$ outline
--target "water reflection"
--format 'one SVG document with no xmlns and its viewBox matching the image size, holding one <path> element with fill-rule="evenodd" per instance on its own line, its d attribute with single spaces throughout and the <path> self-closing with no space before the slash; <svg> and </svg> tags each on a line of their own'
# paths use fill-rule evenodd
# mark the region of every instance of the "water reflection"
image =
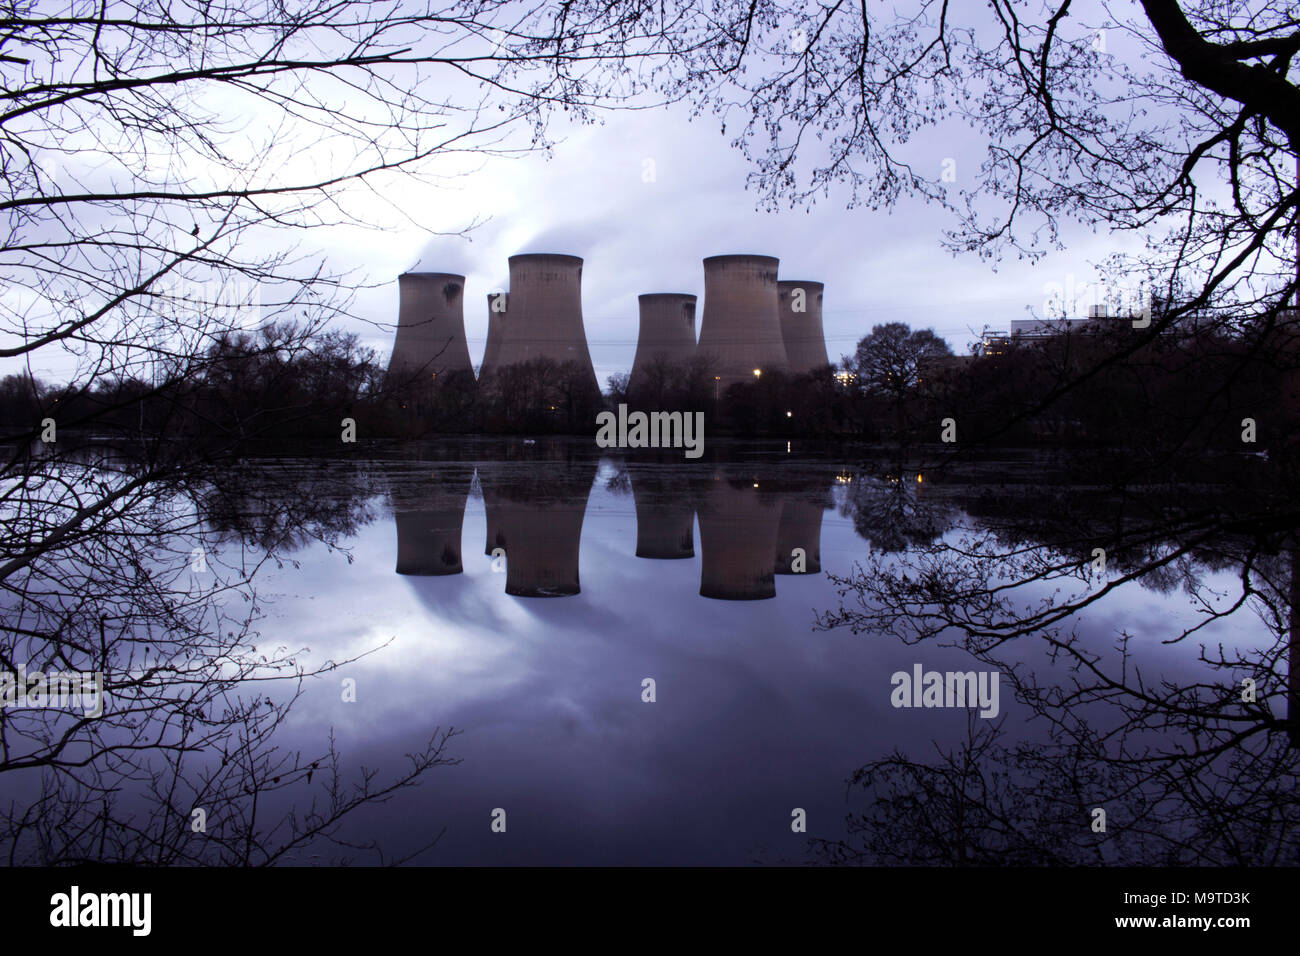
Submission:
<svg viewBox="0 0 1300 956">
<path fill-rule="evenodd" d="M 820 858 L 843 862 L 1083 864 L 1100 861 L 1243 862 L 1247 843 L 1261 859 L 1296 862 L 1296 712 L 1297 585 L 1293 542 L 1204 524 L 1224 496 L 1209 480 L 1194 494 L 1175 485 L 1121 493 L 1075 463 L 1061 472 L 1023 461 L 942 471 L 916 462 L 848 462 L 741 453 L 699 463 L 648 457 L 600 459 L 577 444 L 478 443 L 469 461 L 384 466 L 398 534 L 398 571 L 458 569 L 460 531 L 472 476 L 482 491 L 488 551 L 505 555 L 506 593 L 526 598 L 579 594 L 579 551 L 588 547 L 589 600 L 533 607 L 521 617 L 490 574 L 419 585 L 418 627 L 433 621 L 464 640 L 438 658 L 438 668 L 458 667 L 459 699 L 443 705 L 478 725 L 507 727 L 493 745 L 493 787 L 529 782 L 546 801 L 568 805 L 596 785 L 585 768 L 613 766 L 634 783 L 601 799 L 636 807 L 642 778 L 618 761 L 629 752 L 659 768 L 686 760 L 691 787 L 674 788 L 654 812 L 629 810 L 649 836 L 618 861 L 662 860 L 663 844 L 678 839 L 678 862 L 713 862 L 706 836 L 672 838 L 664 827 L 702 785 L 735 802 L 757 792 L 756 808 L 735 818 L 738 829 L 761 834 L 786 796 L 773 781 L 708 776 L 729 754 L 763 752 L 777 731 L 763 723 L 767 713 L 792 721 L 815 701 L 833 702 L 798 725 L 798 739 L 828 741 L 819 770 L 784 752 L 774 779 L 797 780 L 800 806 L 819 780 L 841 800 L 843 772 L 876 782 L 867 810 L 819 845 Z M 892 711 L 889 673 L 915 665 L 969 669 L 972 663 L 929 640 L 957 624 L 973 628 L 981 638 L 961 650 L 1003 677 L 1004 724 L 972 723 L 968 738 L 952 737 L 966 715 Z M 1226 663 L 1201 660 L 1191 643 L 1165 646 L 1161 640 L 1200 621 L 1178 617 L 1185 598 L 1239 577 L 1243 566 L 1275 617 L 1265 628 L 1206 632 L 1224 640 Z M 809 642 L 803 605 L 834 606 L 837 577 L 860 561 L 865 602 L 840 609 L 861 643 Z M 660 741 L 633 691 L 648 673 L 677 695 L 681 723 Z M 717 723 L 709 690 L 724 685 L 745 717 L 681 757 L 680 734 Z M 1083 613 L 1110 580 L 1131 574 L 1133 583 L 1107 601 L 1139 639 L 1116 651 L 1110 619 Z M 570 861 L 572 834 L 556 821 L 549 845 L 524 862 Z M 511 769 L 536 752 L 564 764 L 538 780 Z M 708 658 L 672 639 L 693 629 L 717 636 Z M 476 861 L 490 851 L 467 834 L 453 861 Z M 516 641 L 511 635 L 537 627 L 576 643 Z M 1132 695 L 1125 682 L 1138 666 L 1159 697 Z M 1110 831 L 1101 840 L 1087 824 L 1096 805 L 1109 809 Z M 1028 620 L 1004 581 L 1028 581 Z M 1260 702 L 1241 701 L 1240 677 L 1256 679 Z M 1035 655 L 1042 648 L 1085 667 L 1060 667 Z M 1096 547 L 1106 550 L 1107 572 L 1089 571 Z M 828 799 L 814 815 L 824 821 L 843 809 Z M 731 632 L 744 635 L 744 647 L 717 651 Z M 489 797 L 476 792 L 454 804 L 477 807 Z M 509 691 L 497 691 L 506 660 L 511 662 Z M 1037 643 L 1023 648 L 1004 636 L 1010 630 Z M 569 682 L 580 645 L 586 670 Z M 888 735 L 860 734 L 861 728 L 887 725 Z M 776 599 L 760 609 L 725 605 Z M 946 824 L 959 819 L 975 823 L 958 833 Z"/>
<path fill-rule="evenodd" d="M 461 538 L 465 508 L 472 484 L 472 471 L 454 466 L 415 476 L 391 479 L 390 494 L 397 534 L 396 573 L 404 575 L 449 575 L 462 573 Z"/>
<path fill-rule="evenodd" d="M 698 511 L 701 528 L 701 595 L 712 599 L 741 601 L 771 598 L 776 595 L 775 575 L 815 574 L 821 571 L 820 540 L 823 511 L 834 506 L 829 492 L 835 475 L 827 466 L 787 474 L 788 468 L 756 463 L 706 467 L 701 471 L 685 468 L 680 461 L 641 459 L 620 463 L 605 487 L 611 494 L 632 496 L 637 527 L 636 558 L 675 560 L 695 558 L 694 523 Z M 506 594 L 523 597 L 553 597 L 580 594 L 579 559 L 583 519 L 600 460 L 556 442 L 539 445 L 495 445 L 475 469 L 486 516 L 485 555 L 506 560 Z M 413 575 L 461 574 L 460 540 L 465 506 L 474 477 L 467 469 L 445 467 L 415 476 L 389 477 L 398 542 L 397 573 Z"/>
<path fill-rule="evenodd" d="M 193 588 L 192 548 L 204 543 L 209 575 L 263 563 L 272 579 L 258 589 L 266 640 L 312 643 L 320 661 L 348 660 L 381 645 L 337 676 L 358 678 L 359 703 L 342 703 L 335 677 L 304 685 L 305 720 L 270 734 L 280 712 L 261 704 L 265 746 L 311 751 L 308 727 L 337 727 L 349 757 L 367 765 L 401 765 L 402 753 L 441 724 L 470 730 L 451 752 L 474 768 L 439 775 L 437 798 L 412 790 L 398 812 L 346 835 L 416 849 L 426 837 L 413 822 L 448 824 L 448 839 L 422 863 L 737 863 L 770 846 L 770 859 L 796 860 L 808 846 L 789 830 L 789 807 L 806 807 L 825 857 L 844 862 L 1021 863 L 1300 861 L 1296 761 L 1298 594 L 1294 537 L 1206 521 L 1225 507 L 1221 487 L 1170 484 L 1124 495 L 1081 470 L 1007 464 L 943 472 L 895 462 L 852 462 L 733 448 L 711 460 L 603 457 L 579 442 L 468 441 L 398 450 L 401 461 L 254 461 L 194 495 L 205 537 L 172 544 L 176 579 Z M 960 711 L 892 710 L 890 674 L 921 662 L 927 669 L 996 670 L 1004 676 L 999 732 Z M 0 821 L 0 847 L 7 848 L 39 818 L 68 833 L 128 832 L 150 797 L 137 795 L 97 831 L 98 806 L 32 780 L 32 797 Z M 118 656 L 111 698 L 131 691 L 121 677 L 157 639 L 145 630 L 153 609 L 136 596 L 127 622 L 98 591 L 95 604 Z M 1182 644 L 1161 643 L 1207 616 L 1186 597 L 1248 583 L 1267 620 L 1224 618 Z M 834 581 L 862 563 L 865 601 L 841 608 L 858 632 L 812 633 L 814 608 L 833 608 L 844 596 Z M 313 757 L 281 776 L 283 810 L 308 805 L 330 762 Z M 490 840 L 481 811 L 508 801 L 533 827 L 529 843 Z M 844 775 L 869 769 L 880 800 L 844 827 Z M 214 803 L 223 819 L 238 820 L 249 788 L 267 783 L 230 770 Z M 149 859 L 148 846 L 189 833 L 182 820 L 164 815 L 119 857 Z M 214 651 L 198 624 L 172 657 Z M 1068 607 L 1133 574 L 1098 610 Z M 1095 837 L 1087 815 L 1100 804 L 1109 810 L 1109 837 Z M 88 837 L 47 859 L 95 859 Z M 641 701 L 644 677 L 656 677 L 663 707 Z M 12 595 L 13 615 L 35 613 L 32 594 Z M 958 624 L 977 632 L 970 648 L 950 643 Z M 483 529 L 500 562 L 474 554 Z M 175 860 L 208 852 L 188 835 Z M 1106 550 L 1106 573 L 1089 571 L 1095 547 Z M 8 657 L 37 659 L 11 634 Z M 1254 679 L 1260 701 L 1243 701 L 1241 678 Z M 503 598 L 507 595 L 581 599 L 536 603 Z M 262 547 L 293 558 L 276 564 L 254 550 Z M 89 775 L 84 793 L 113 781 Z M 1023 592 L 1002 587 L 1028 577 Z"/>
<path fill-rule="evenodd" d="M 957 747 L 904 745 L 859 767 L 850 778 L 853 799 L 865 808 L 848 816 L 848 839 L 813 841 L 823 857 L 837 863 L 953 865 L 1300 865 L 1300 753 L 1297 749 L 1296 642 L 1297 566 L 1288 489 L 1234 474 L 1235 485 L 1155 472 L 1139 487 L 1113 481 L 1121 468 L 1098 458 L 1099 467 L 1090 479 L 1082 459 L 1066 475 L 1047 471 L 1014 482 L 949 473 L 921 498 L 888 481 L 846 480 L 845 506 L 859 532 L 872 535 L 875 554 L 836 583 L 842 601 L 821 623 L 911 646 L 920 660 L 934 660 L 942 646 L 965 651 L 965 666 L 1000 674 L 1024 719 L 1019 727 L 973 721 Z"/>
<path fill-rule="evenodd" d="M 633 461 L 627 463 L 626 472 L 634 502 L 637 526 L 636 557 L 651 559 L 681 559 L 694 557 L 694 504 L 690 492 L 690 483 L 680 471 L 680 463 Z"/>
<path fill-rule="evenodd" d="M 774 574 L 776 565 L 777 537 L 781 516 L 782 499 L 775 489 L 759 480 L 756 474 L 740 469 L 720 469 L 697 486 L 697 495 L 702 557 L 700 594 L 705 597 L 726 600 L 753 600 L 774 598 L 776 593 Z"/>
<path fill-rule="evenodd" d="M 598 460 L 592 453 L 569 448 L 565 444 L 545 443 L 541 446 L 526 446 L 509 460 L 479 462 L 478 475 L 487 515 L 487 554 L 500 547 L 506 554 L 506 594 L 522 597 L 555 597 L 579 594 L 580 588 L 579 560 L 582 528 L 588 499 L 598 470 Z"/>
<path fill-rule="evenodd" d="M 807 492 L 793 491 L 787 493 L 783 506 L 778 530 L 775 570 L 777 574 L 814 574 L 821 571 L 820 542 L 823 511 L 832 506 L 826 482 L 820 482 Z"/>
<path fill-rule="evenodd" d="M 856 532 L 877 550 L 887 552 L 901 552 L 911 547 L 928 545 L 956 523 L 956 510 L 952 501 L 937 494 L 933 482 L 929 485 L 902 477 L 895 470 L 880 476 L 864 473 L 843 477 L 842 513 L 851 518 Z"/>
</svg>

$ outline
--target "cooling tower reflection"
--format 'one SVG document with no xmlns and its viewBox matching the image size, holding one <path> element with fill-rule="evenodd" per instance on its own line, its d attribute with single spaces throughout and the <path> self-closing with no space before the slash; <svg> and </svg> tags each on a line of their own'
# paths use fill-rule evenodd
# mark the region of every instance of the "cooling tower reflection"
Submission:
<svg viewBox="0 0 1300 956">
<path fill-rule="evenodd" d="M 397 573 L 408 575 L 445 575 L 461 573 L 461 536 L 465 505 L 475 473 L 482 493 L 486 531 L 484 553 L 504 560 L 507 594 L 523 597 L 554 597 L 580 593 L 581 534 L 588 501 L 602 462 L 590 449 L 559 439 L 525 443 L 511 440 L 479 444 L 475 451 L 477 462 L 433 463 L 416 471 L 405 465 L 387 479 L 397 528 Z M 604 460 L 615 471 L 604 487 L 631 498 L 636 524 L 635 544 L 627 549 L 641 559 L 689 560 L 697 557 L 694 528 L 697 513 L 700 521 L 700 595 L 711 599 L 745 601 L 775 597 L 775 575 L 818 574 L 821 570 L 820 542 L 824 509 L 831 507 L 834 468 L 759 461 L 717 465 L 688 465 L 676 459 L 647 454 L 632 460 Z"/>
<path fill-rule="evenodd" d="M 461 536 L 465 507 L 472 483 L 472 471 L 462 466 L 453 466 L 421 475 L 404 476 L 390 481 L 390 493 L 397 533 L 397 550 L 396 573 L 406 575 L 445 575 L 462 573 Z"/>
<path fill-rule="evenodd" d="M 653 559 L 681 559 L 694 557 L 694 506 L 690 496 L 690 482 L 671 464 L 636 461 L 628 463 L 627 469 L 635 505 L 637 526 L 636 557 Z"/>
<path fill-rule="evenodd" d="M 488 553 L 500 546 L 507 554 L 506 594 L 524 597 L 555 597 L 580 593 L 579 558 L 582 525 L 589 495 L 599 466 L 595 456 L 567 455 L 551 458 L 551 443 L 544 443 L 533 451 L 516 451 L 516 460 L 481 462 L 478 471 L 488 518 Z"/>
<path fill-rule="evenodd" d="M 773 598 L 776 593 L 774 575 L 777 537 L 781 514 L 781 498 L 774 491 L 765 489 L 756 473 L 719 469 L 709 478 L 697 483 L 696 499 L 700 525 L 702 565 L 700 594 L 704 597 L 727 600 L 751 600 Z"/>
<path fill-rule="evenodd" d="M 790 493 L 783 504 L 777 539 L 775 573 L 783 574 L 820 573 L 820 539 L 824 505 L 818 501 L 797 493 Z"/>
</svg>

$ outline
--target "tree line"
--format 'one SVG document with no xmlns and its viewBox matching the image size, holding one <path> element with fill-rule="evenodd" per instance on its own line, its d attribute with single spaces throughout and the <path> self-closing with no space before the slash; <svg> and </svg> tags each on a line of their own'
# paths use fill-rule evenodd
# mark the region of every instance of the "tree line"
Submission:
<svg viewBox="0 0 1300 956">
<path fill-rule="evenodd" d="M 100 435 L 141 433 L 192 440 L 338 438 L 342 419 L 352 418 L 365 438 L 397 440 L 439 434 L 504 433 L 592 434 L 596 413 L 625 403 L 637 410 L 703 412 L 713 433 L 761 437 L 823 437 L 907 445 L 941 441 L 946 418 L 957 425 L 948 438 L 1003 446 L 1062 445 L 1157 448 L 1176 442 L 1205 451 L 1267 446 L 1287 429 L 1277 401 L 1294 361 L 1290 336 L 1265 323 L 1234 329 L 1175 326 L 1141 342 L 1125 320 L 1021 339 L 982 340 L 960 357 L 936 333 L 897 322 L 876 325 L 839 364 L 796 375 L 774 372 L 721 389 L 706 356 L 679 363 L 655 360 L 633 388 L 626 373 L 611 375 L 603 394 L 580 366 L 541 357 L 502 368 L 478 381 L 469 373 L 392 372 L 356 334 L 284 319 L 253 331 L 224 330 L 181 374 L 121 375 L 55 386 L 24 373 L 0 378 L 0 423 L 12 437 L 41 432 L 41 423 L 53 419 L 58 429 L 89 429 Z M 1076 381 L 1084 369 L 1095 369 L 1084 382 Z"/>
</svg>

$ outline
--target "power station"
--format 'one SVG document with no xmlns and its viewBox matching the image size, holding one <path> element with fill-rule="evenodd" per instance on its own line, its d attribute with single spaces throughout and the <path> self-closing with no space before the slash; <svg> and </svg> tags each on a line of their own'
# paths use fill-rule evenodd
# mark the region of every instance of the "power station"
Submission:
<svg viewBox="0 0 1300 956">
<path fill-rule="evenodd" d="M 703 259 L 705 296 L 697 343 L 696 332 L 696 296 L 685 293 L 649 293 L 638 296 L 639 332 L 628 385 L 629 395 L 649 394 L 668 369 L 683 368 L 699 357 L 708 359 L 717 397 L 729 384 L 758 381 L 765 372 L 806 373 L 829 364 L 823 328 L 823 283 L 809 280 L 777 280 L 779 260 L 769 255 L 716 255 Z M 489 293 L 487 338 L 477 380 L 483 381 L 509 366 L 540 358 L 577 365 L 578 377 L 596 394 L 600 393 L 582 318 L 582 258 L 566 254 L 536 253 L 509 257 L 509 292 Z M 473 367 L 466 342 L 463 309 L 465 277 L 452 273 L 414 272 L 399 276 L 399 319 L 388 371 L 400 386 L 438 385 L 463 373 L 473 382 Z"/>
<path fill-rule="evenodd" d="M 510 288 L 506 311 L 502 314 L 500 347 L 490 371 L 538 358 L 547 358 L 557 363 L 577 363 L 580 377 L 587 379 L 593 389 L 599 390 L 586 339 L 582 313 L 581 288 L 583 260 L 575 256 L 544 253 L 511 256 L 509 260 Z"/>
<path fill-rule="evenodd" d="M 488 310 L 488 329 L 484 355 L 479 371 L 479 379 L 482 380 L 500 368 L 499 358 L 504 329 L 505 316 L 508 309 L 508 294 L 503 292 L 487 294 Z"/>
<path fill-rule="evenodd" d="M 399 311 L 397 328 L 388 373 L 391 385 L 401 388 L 414 388 L 421 392 L 453 380 L 472 386 L 474 374 L 466 340 L 463 309 L 465 277 L 456 273 L 418 272 L 399 275 Z"/>
<path fill-rule="evenodd" d="M 807 373 L 830 364 L 827 354 L 822 321 L 823 282 L 796 280 L 780 280 L 777 284 L 780 324 L 790 373 L 795 375 Z"/>
<path fill-rule="evenodd" d="M 712 373 L 722 390 L 737 382 L 753 381 L 765 372 L 788 371 L 788 362 L 781 327 L 777 286 L 778 258 L 759 255 L 724 255 L 704 258 L 705 298 L 697 353 L 712 360 Z"/>
<path fill-rule="evenodd" d="M 645 393 L 647 389 L 665 383 L 653 381 L 665 372 L 685 367 L 694 357 L 696 349 L 695 315 L 697 298 L 693 295 L 681 293 L 651 293 L 638 296 L 639 316 L 639 330 L 635 355 L 628 383 L 628 395 L 635 396 Z"/>
</svg>

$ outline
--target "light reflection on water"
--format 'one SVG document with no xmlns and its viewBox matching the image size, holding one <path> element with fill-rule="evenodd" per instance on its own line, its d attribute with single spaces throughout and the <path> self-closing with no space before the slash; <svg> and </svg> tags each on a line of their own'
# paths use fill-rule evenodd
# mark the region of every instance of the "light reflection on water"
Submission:
<svg viewBox="0 0 1300 956">
<path fill-rule="evenodd" d="M 332 726 L 349 761 L 389 765 L 438 725 L 464 728 L 452 746 L 462 765 L 435 771 L 417 791 L 401 794 L 360 824 L 360 832 L 400 851 L 447 827 L 443 840 L 419 862 L 453 864 L 723 864 L 804 860 L 808 836 L 839 838 L 846 810 L 845 779 L 859 766 L 896 748 L 921 754 L 965 736 L 965 710 L 898 710 L 890 706 L 890 675 L 921 661 L 927 669 L 969 670 L 970 657 L 949 647 L 907 647 L 881 636 L 812 630 L 815 612 L 838 606 L 839 596 L 823 572 L 845 575 L 870 547 L 893 549 L 927 541 L 966 519 L 940 480 L 855 475 L 858 489 L 870 485 L 851 515 L 844 506 L 852 469 L 842 461 L 787 458 L 700 464 L 620 460 L 569 452 L 503 461 L 410 460 L 372 465 L 385 487 L 382 516 L 342 542 L 354 561 L 314 546 L 295 555 L 300 565 L 270 572 L 258 587 L 274 596 L 264 638 L 310 645 L 315 656 L 338 659 L 392 642 L 338 674 L 357 681 L 357 703 L 342 703 L 337 680 L 316 680 L 296 708 L 282 745 L 309 748 Z M 1196 673 L 1194 657 L 1154 642 L 1177 622 L 1195 619 L 1185 597 L 1131 587 L 1117 592 L 1080 624 L 1106 642 L 1121 627 L 1148 639 L 1138 660 L 1173 675 Z M 1000 708 L 1017 735 L 1034 737 L 1014 699 L 1004 694 Z M 792 809 L 807 810 L 808 834 L 791 833 Z M 494 808 L 508 812 L 505 835 L 488 829 Z M 1248 642 L 1239 622 L 1216 636 Z M 642 702 L 643 679 L 655 680 L 656 701 Z M 807 573 L 791 574 L 796 547 Z"/>
</svg>

